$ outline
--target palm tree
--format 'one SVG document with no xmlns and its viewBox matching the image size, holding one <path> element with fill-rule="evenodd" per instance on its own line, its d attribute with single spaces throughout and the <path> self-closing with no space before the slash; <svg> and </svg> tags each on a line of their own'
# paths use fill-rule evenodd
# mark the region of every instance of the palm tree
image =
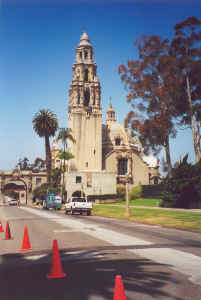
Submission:
<svg viewBox="0 0 201 300">
<path fill-rule="evenodd" d="M 65 152 L 61 150 L 60 149 L 56 156 L 57 157 L 61 160 L 61 162 L 63 161 L 64 162 L 62 166 L 62 163 L 60 168 L 62 175 L 63 173 L 62 178 L 62 199 L 64 194 L 64 190 L 65 174 L 66 169 L 65 162 L 66 161 L 67 161 L 73 158 L 74 158 L 73 154 L 69 151 L 68 150 Z"/>
<path fill-rule="evenodd" d="M 57 136 L 57 141 L 61 140 L 61 141 L 63 145 L 63 155 L 61 152 L 60 155 L 62 157 L 64 162 L 62 167 L 63 171 L 63 187 L 62 191 L 65 189 L 64 188 L 64 184 L 65 172 L 66 160 L 68 160 L 74 157 L 71 153 L 67 151 L 67 145 L 68 147 L 67 141 L 69 140 L 75 143 L 75 140 L 72 134 L 72 130 L 69 128 L 60 128 L 59 131 L 58 138 Z M 63 191 L 62 193 L 62 197 L 63 195 Z"/>
<path fill-rule="evenodd" d="M 58 123 L 56 115 L 52 112 L 53 111 L 43 109 L 34 115 L 34 116 L 32 121 L 34 130 L 38 135 L 40 137 L 44 137 L 45 139 L 45 149 L 46 157 L 47 177 L 47 182 L 49 185 L 51 178 L 51 153 L 49 137 L 54 136 L 58 128 Z"/>
</svg>

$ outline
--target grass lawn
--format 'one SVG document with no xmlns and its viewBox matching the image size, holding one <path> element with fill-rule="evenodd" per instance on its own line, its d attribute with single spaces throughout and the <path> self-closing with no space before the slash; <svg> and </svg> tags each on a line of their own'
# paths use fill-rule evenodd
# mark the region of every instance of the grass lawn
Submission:
<svg viewBox="0 0 201 300">
<path fill-rule="evenodd" d="M 133 200 L 129 201 L 129 205 L 132 206 L 146 206 L 155 207 L 159 206 L 159 205 L 162 201 L 161 199 L 147 198 L 140 198 Z M 125 205 L 125 200 L 123 201 L 118 202 L 115 204 Z"/>
<path fill-rule="evenodd" d="M 174 210 L 166 210 L 162 208 L 160 209 L 149 209 L 134 207 L 130 208 L 130 217 L 125 217 L 125 206 L 111 205 L 103 204 L 105 205 L 94 205 L 93 210 L 93 214 L 96 215 L 112 217 L 117 218 L 127 219 L 144 223 L 150 224 L 159 225 L 188 230 L 199 231 L 201 232 L 201 213 L 196 213 L 185 211 L 186 212 Z"/>
</svg>

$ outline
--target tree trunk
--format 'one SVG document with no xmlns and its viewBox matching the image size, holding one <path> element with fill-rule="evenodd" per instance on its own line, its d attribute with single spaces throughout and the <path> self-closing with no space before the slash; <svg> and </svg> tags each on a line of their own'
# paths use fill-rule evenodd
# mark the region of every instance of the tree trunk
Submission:
<svg viewBox="0 0 201 300">
<path fill-rule="evenodd" d="M 47 174 L 47 183 L 50 184 L 51 178 L 51 152 L 50 147 L 49 136 L 45 136 L 45 142 L 46 158 Z"/>
<path fill-rule="evenodd" d="M 201 157 L 200 142 L 200 122 L 198 122 L 197 127 L 197 132 L 195 126 L 195 122 L 193 114 L 192 101 L 191 96 L 190 85 L 189 78 L 190 77 L 186 76 L 187 96 L 189 104 L 189 114 L 191 122 L 191 126 L 193 139 L 194 148 L 195 156 L 195 161 L 198 163 Z"/>
<path fill-rule="evenodd" d="M 172 176 L 172 167 L 170 153 L 169 138 L 169 136 L 166 137 L 165 146 L 166 160 L 168 168 L 168 178 L 171 178 Z"/>
</svg>

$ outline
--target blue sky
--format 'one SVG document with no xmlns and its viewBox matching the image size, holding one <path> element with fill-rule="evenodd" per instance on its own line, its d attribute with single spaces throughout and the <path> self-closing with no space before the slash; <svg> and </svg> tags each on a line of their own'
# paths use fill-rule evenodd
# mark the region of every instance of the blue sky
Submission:
<svg viewBox="0 0 201 300">
<path fill-rule="evenodd" d="M 67 127 L 68 90 L 72 79 L 72 67 L 75 57 L 75 50 L 84 28 L 88 34 L 94 49 L 94 54 L 97 65 L 97 71 L 102 88 L 102 94 L 103 122 L 105 118 L 105 113 L 111 96 L 117 119 L 121 124 L 131 107 L 126 103 L 126 92 L 117 71 L 120 64 L 126 64 L 128 59 L 137 59 L 137 52 L 132 43 L 142 34 L 153 35 L 161 35 L 168 38 L 173 37 L 173 25 L 191 16 L 201 17 L 201 1 L 197 0 L 186 1 L 120 0 L 82 0 L 78 1 L 58 0 L 0 0 L 0 35 L 1 39 L 0 56 L 0 139 L 1 143 L 0 152 L 0 170 L 7 170 L 14 168 L 19 158 L 28 157 L 31 162 L 37 157 L 45 158 L 44 141 L 34 133 L 32 125 L 33 115 L 41 109 L 49 109 L 55 112 L 58 118 L 60 127 Z M 173 163 L 188 152 L 191 161 L 194 161 L 191 130 L 183 130 L 178 132 L 177 138 L 171 142 L 171 153 Z"/>
</svg>

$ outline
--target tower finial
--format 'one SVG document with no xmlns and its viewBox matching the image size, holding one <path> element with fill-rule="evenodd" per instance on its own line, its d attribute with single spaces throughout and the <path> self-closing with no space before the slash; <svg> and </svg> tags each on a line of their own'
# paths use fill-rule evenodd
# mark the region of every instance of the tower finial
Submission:
<svg viewBox="0 0 201 300">
<path fill-rule="evenodd" d="M 91 46 L 90 43 L 89 37 L 88 36 L 84 28 L 83 31 L 83 32 L 80 38 L 80 44 L 79 45 L 87 46 Z"/>
<path fill-rule="evenodd" d="M 109 108 L 107 110 L 107 118 L 106 122 L 114 122 L 115 120 L 115 111 L 112 106 L 111 95 L 109 98 Z"/>
<path fill-rule="evenodd" d="M 112 99 L 110 95 L 109 100 L 109 106 L 112 107 Z"/>
</svg>

